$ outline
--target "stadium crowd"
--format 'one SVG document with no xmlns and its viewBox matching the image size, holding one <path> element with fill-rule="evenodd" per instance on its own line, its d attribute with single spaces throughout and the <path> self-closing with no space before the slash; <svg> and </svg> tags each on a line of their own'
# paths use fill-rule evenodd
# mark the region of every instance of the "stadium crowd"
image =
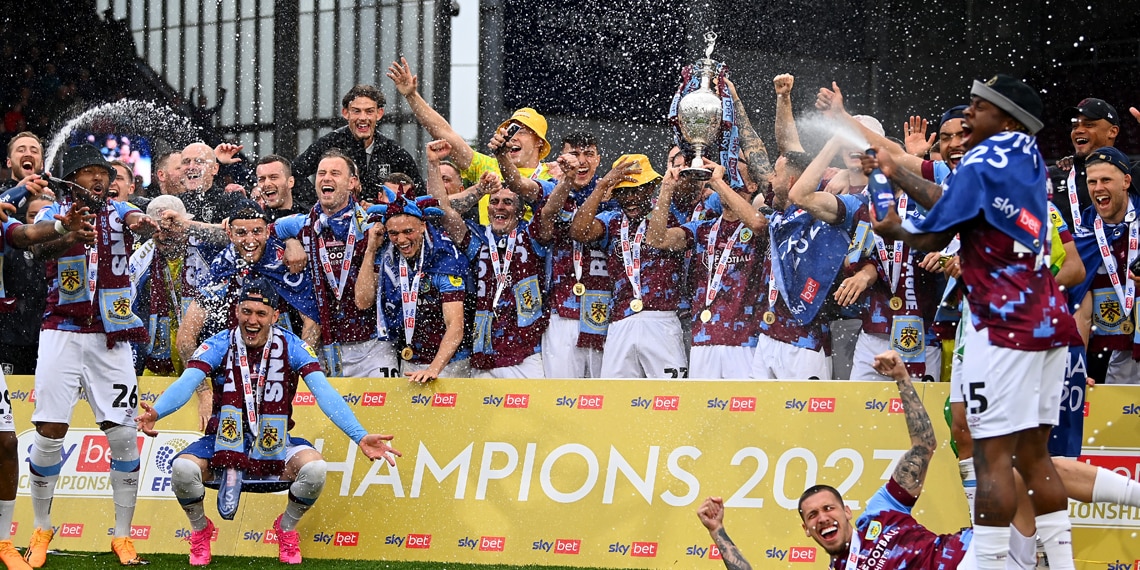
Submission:
<svg viewBox="0 0 1140 570">
<path fill-rule="evenodd" d="M 3 208 L 5 257 L 0 295 L 0 357 L 5 373 L 37 375 L 36 440 L 30 455 L 37 526 L 27 562 L 42 566 L 51 537 L 50 506 L 62 439 L 82 386 L 111 445 L 116 514 L 115 549 L 124 565 L 138 560 L 128 534 L 135 493 L 126 474 L 138 469 L 134 419 L 98 383 L 135 387 L 135 374 L 182 377 L 174 389 L 139 416 L 143 429 L 196 396 L 209 447 L 175 471 L 175 488 L 197 535 L 212 527 L 201 511 L 202 481 L 226 425 L 246 425 L 239 410 L 253 406 L 232 388 L 257 382 L 273 357 L 322 394 L 331 377 L 405 377 L 424 384 L 440 377 L 940 380 L 946 369 L 957 375 L 951 397 L 964 480 L 976 481 L 987 530 L 1010 524 L 1012 509 L 981 498 L 1012 495 L 1015 465 L 1032 492 L 1038 533 L 1060 569 L 1069 527 L 1055 520 L 1058 480 L 1047 455 L 1079 455 L 1083 405 L 1059 402 L 1062 385 L 1140 382 L 1134 263 L 1140 253 L 1138 167 L 1113 146 L 1123 117 L 1103 99 L 1082 99 L 1069 111 L 1073 152 L 1048 174 L 1032 135 L 1042 128 L 1040 98 L 1020 81 L 1004 76 L 977 83 L 935 121 L 912 117 L 893 138 L 876 118 L 847 112 L 839 86 L 820 88 L 815 107 L 834 135 L 813 155 L 801 143 L 791 102 L 792 75 L 776 76 L 775 141 L 762 141 L 734 85 L 722 74 L 716 86 L 725 108 L 724 137 L 699 159 L 679 133 L 670 149 L 632 149 L 610 162 L 592 132 L 572 132 L 554 140 L 541 113 L 524 107 L 505 119 L 484 147 L 473 148 L 420 96 L 415 72 L 402 60 L 387 75 L 430 137 L 422 171 L 410 152 L 377 132 L 386 98 L 375 86 L 358 85 L 342 97 L 343 125 L 293 159 L 271 154 L 252 160 L 257 185 L 224 184 L 218 170 L 242 162 L 240 145 L 195 143 L 152 160 L 159 196 L 144 198 L 135 189 L 131 167 L 86 145 L 63 149 L 59 170 L 45 177 L 43 140 L 29 131 L 15 135 L 7 147 L 13 187 L 28 193 L 18 209 Z M 287 455 L 261 456 L 257 469 L 294 476 L 287 510 L 274 526 L 287 538 L 323 483 L 323 463 L 311 448 Z M 1020 405 L 1016 391 L 976 380 L 1005 373 L 1043 383 L 1041 406 L 999 428 L 990 419 Z M 370 457 L 394 459 L 382 436 L 369 435 L 341 409 L 328 414 Z M 979 557 L 996 556 L 1010 539 L 1007 533 L 976 532 Z M 8 532 L 13 495 L 0 483 L 0 533 Z M 101 355 L 88 370 L 58 356 L 66 349 Z M 893 495 L 916 497 L 922 481 L 899 477 Z M 889 178 L 897 190 L 882 208 L 873 189 Z M 193 545 L 192 563 L 209 563 L 209 539 Z M 297 543 L 284 539 L 281 560 L 301 561 Z M 1016 188 L 983 204 L 993 188 Z M 986 457 L 975 479 L 970 456 Z M 291 346 L 284 357 L 269 352 L 276 345 Z M 834 539 L 815 527 L 820 545 Z M 710 507 L 702 521 L 724 516 Z M 45 378 L 69 378 L 47 389 Z M 247 430 L 265 429 L 251 417 Z M 683 83 L 678 99 L 695 87 Z"/>
</svg>

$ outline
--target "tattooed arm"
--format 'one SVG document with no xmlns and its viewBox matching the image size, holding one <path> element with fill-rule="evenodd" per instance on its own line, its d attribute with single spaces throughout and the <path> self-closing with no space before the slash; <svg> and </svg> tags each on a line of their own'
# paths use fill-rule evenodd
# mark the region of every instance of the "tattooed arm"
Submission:
<svg viewBox="0 0 1140 570">
<path fill-rule="evenodd" d="M 899 354 L 892 351 L 875 356 L 874 367 L 879 373 L 892 377 L 898 386 L 908 430 L 911 440 L 912 448 L 906 452 L 898 464 L 891 477 L 914 497 L 920 496 L 931 458 L 937 445 L 930 419 L 913 385 Z"/>
<path fill-rule="evenodd" d="M 738 95 L 734 83 L 726 80 L 735 107 L 740 136 L 741 151 L 742 157 L 747 163 L 748 173 L 752 180 L 759 184 L 765 181 L 771 169 L 768 153 L 762 140 L 751 124 L 744 105 Z"/>
<path fill-rule="evenodd" d="M 728 570 L 751 570 L 751 566 L 728 536 L 723 525 L 724 510 L 722 497 L 708 497 L 697 511 L 698 517 L 709 532 L 721 555 L 723 562 Z"/>
</svg>

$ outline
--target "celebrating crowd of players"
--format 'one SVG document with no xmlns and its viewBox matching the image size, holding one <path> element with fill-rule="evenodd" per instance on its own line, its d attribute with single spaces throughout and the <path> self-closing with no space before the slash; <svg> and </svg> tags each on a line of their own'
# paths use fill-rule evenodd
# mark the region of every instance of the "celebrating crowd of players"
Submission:
<svg viewBox="0 0 1140 570">
<path fill-rule="evenodd" d="M 295 524 L 320 493 L 326 466 L 309 443 L 289 435 L 291 399 L 302 377 L 329 417 L 373 459 L 396 460 L 387 435 L 368 435 L 327 384 L 326 376 L 379 377 L 579 378 L 833 379 L 833 330 L 857 323 L 850 379 L 896 379 L 908 404 L 909 378 L 939 379 L 943 340 L 954 345 L 951 399 L 965 480 L 977 483 L 976 528 L 945 543 L 958 561 L 972 548 L 978 568 L 1005 568 L 1037 534 L 1055 568 L 1072 568 L 1065 497 L 1077 480 L 1094 500 L 1132 501 L 1132 489 L 1097 473 L 1053 463 L 1048 455 L 1076 456 L 1080 446 L 1079 409 L 1060 394 L 1085 387 L 1085 354 L 1102 357 L 1098 381 L 1140 383 L 1132 265 L 1140 252 L 1132 165 L 1113 145 L 1122 117 L 1103 99 L 1086 99 L 1071 111 L 1074 154 L 1057 186 L 1051 184 L 1033 134 L 1043 127 L 1040 98 L 1022 82 L 1002 75 L 973 85 L 968 104 L 947 109 L 928 138 L 926 121 L 914 117 L 896 142 L 873 117 L 847 114 L 838 85 L 819 90 L 816 106 L 836 133 L 814 156 L 801 145 L 791 107 L 792 76 L 775 77 L 777 155 L 772 161 L 731 81 L 720 90 L 735 122 L 725 125 L 730 152 L 705 156 L 709 181 L 685 175 L 692 150 L 682 139 L 660 160 L 636 152 L 619 156 L 603 176 L 598 141 L 592 133 L 569 133 L 553 158 L 545 118 L 532 108 L 520 109 L 498 127 L 483 153 L 472 148 L 418 93 L 417 78 L 404 61 L 393 63 L 387 74 L 430 136 L 423 178 L 410 153 L 375 131 L 386 101 L 374 86 L 356 86 L 341 101 L 347 125 L 323 137 L 294 161 L 272 154 L 256 160 L 256 188 L 223 187 L 218 168 L 239 162 L 241 146 L 193 144 L 154 161 L 161 195 L 134 201 L 116 182 L 116 168 L 90 146 L 65 149 L 52 187 L 43 175 L 42 142 L 25 133 L 8 145 L 13 181 L 29 190 L 36 223 L 22 224 L 3 207 L 5 259 L 39 260 L 46 278 L 36 376 L 35 436 L 29 459 L 36 530 L 23 560 L 8 541 L 0 541 L 0 558 L 9 568 L 42 567 L 53 535 L 50 510 L 72 408 L 84 392 L 109 443 L 116 522 L 112 547 L 124 565 L 141 563 L 128 534 L 137 491 L 136 425 L 151 434 L 155 423 L 196 396 L 205 437 L 174 460 L 174 489 L 192 524 L 191 564 L 209 564 L 212 524 L 203 512 L 204 486 L 220 467 L 292 481 L 287 507 L 276 523 L 283 562 L 301 562 Z M 912 405 L 907 418 L 915 448 L 874 503 L 891 515 L 853 533 L 834 489 L 804 493 L 804 529 L 833 556 L 833 567 L 858 567 L 878 549 L 902 563 L 921 549 L 895 538 L 915 529 L 906 520 L 934 449 Z M 10 413 L 0 431 L 0 534 L 7 534 L 14 506 L 16 451 Z M 137 415 L 137 373 L 181 376 L 157 401 Z M 888 177 L 897 189 L 894 204 L 877 213 L 866 190 L 869 175 Z M 710 499 L 700 514 L 718 544 L 730 552 L 719 502 Z M 1015 506 L 1019 481 L 1030 490 L 1021 509 Z M 6 308 L 24 301 L 0 290 Z"/>
</svg>

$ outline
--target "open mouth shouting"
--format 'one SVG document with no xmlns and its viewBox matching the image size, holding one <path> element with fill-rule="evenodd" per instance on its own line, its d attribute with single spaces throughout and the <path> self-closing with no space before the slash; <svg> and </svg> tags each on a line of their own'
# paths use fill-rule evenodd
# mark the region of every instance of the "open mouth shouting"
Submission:
<svg viewBox="0 0 1140 570">
<path fill-rule="evenodd" d="M 247 345 L 255 344 L 260 338 L 261 333 L 263 329 L 263 325 L 256 323 L 246 323 L 240 327 L 241 329 L 243 339 Z"/>
<path fill-rule="evenodd" d="M 371 121 L 365 120 L 357 120 L 352 122 L 352 128 L 355 136 L 360 139 L 367 139 L 372 136 L 374 125 Z"/>
</svg>

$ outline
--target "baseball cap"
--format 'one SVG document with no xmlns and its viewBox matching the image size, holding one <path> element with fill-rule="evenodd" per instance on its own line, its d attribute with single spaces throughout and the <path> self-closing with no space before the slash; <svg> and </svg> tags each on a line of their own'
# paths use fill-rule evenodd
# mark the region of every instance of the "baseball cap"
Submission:
<svg viewBox="0 0 1140 570">
<path fill-rule="evenodd" d="M 497 127 L 496 131 L 507 127 L 512 121 L 517 122 L 528 128 L 539 136 L 541 140 L 541 145 L 538 157 L 540 161 L 550 153 L 551 146 L 547 139 L 548 124 L 545 117 L 532 108 L 519 108 L 512 116 Z"/>
<path fill-rule="evenodd" d="M 1006 112 L 1029 130 L 1030 134 L 1035 134 L 1043 128 L 1043 103 L 1035 90 L 1020 80 L 1004 74 L 998 74 L 985 82 L 974 80 L 970 94 L 982 98 Z"/>
<path fill-rule="evenodd" d="M 1079 102 L 1077 106 L 1067 108 L 1064 113 L 1065 118 L 1070 119 L 1075 119 L 1078 115 L 1082 115 L 1090 119 L 1097 120 L 1103 119 L 1118 127 L 1120 123 L 1119 116 L 1114 107 L 1103 100 L 1098 98 L 1086 98 Z"/>
<path fill-rule="evenodd" d="M 955 119 L 964 119 L 964 112 L 968 105 L 957 105 L 946 110 L 942 115 L 939 124 L 939 129 L 949 121 Z"/>
<path fill-rule="evenodd" d="M 245 280 L 240 291 L 237 301 L 239 304 L 244 301 L 255 301 L 263 303 L 275 309 L 277 308 L 279 300 L 279 296 L 272 284 L 263 277 L 252 277 Z"/>
<path fill-rule="evenodd" d="M 182 217 L 186 219 L 193 219 L 193 215 L 188 213 L 181 199 L 176 196 L 170 195 L 161 195 L 151 200 L 147 205 L 146 214 L 153 219 L 159 219 L 164 211 L 169 210 L 173 210 Z"/>
<path fill-rule="evenodd" d="M 1126 174 L 1130 174 L 1131 170 L 1130 164 L 1126 155 L 1122 152 L 1114 147 L 1109 146 L 1098 148 L 1086 158 L 1086 167 L 1093 164 L 1102 162 L 1108 163 L 1116 167 Z"/>
<path fill-rule="evenodd" d="M 254 201 L 249 199 L 241 199 L 231 206 L 224 217 L 233 220 L 258 220 L 256 219 L 266 220 L 264 209 Z"/>
<path fill-rule="evenodd" d="M 625 154 L 618 158 L 613 164 L 614 168 L 623 161 L 633 162 L 642 169 L 637 173 L 633 173 L 630 175 L 635 181 L 620 181 L 615 185 L 614 189 L 637 187 L 648 184 L 659 182 L 663 177 L 654 170 L 650 161 L 646 155 L 642 154 Z"/>
<path fill-rule="evenodd" d="M 874 117 L 869 115 L 856 115 L 851 117 L 858 122 L 864 127 L 873 132 L 881 136 L 885 136 L 885 130 L 880 121 Z"/>
</svg>

